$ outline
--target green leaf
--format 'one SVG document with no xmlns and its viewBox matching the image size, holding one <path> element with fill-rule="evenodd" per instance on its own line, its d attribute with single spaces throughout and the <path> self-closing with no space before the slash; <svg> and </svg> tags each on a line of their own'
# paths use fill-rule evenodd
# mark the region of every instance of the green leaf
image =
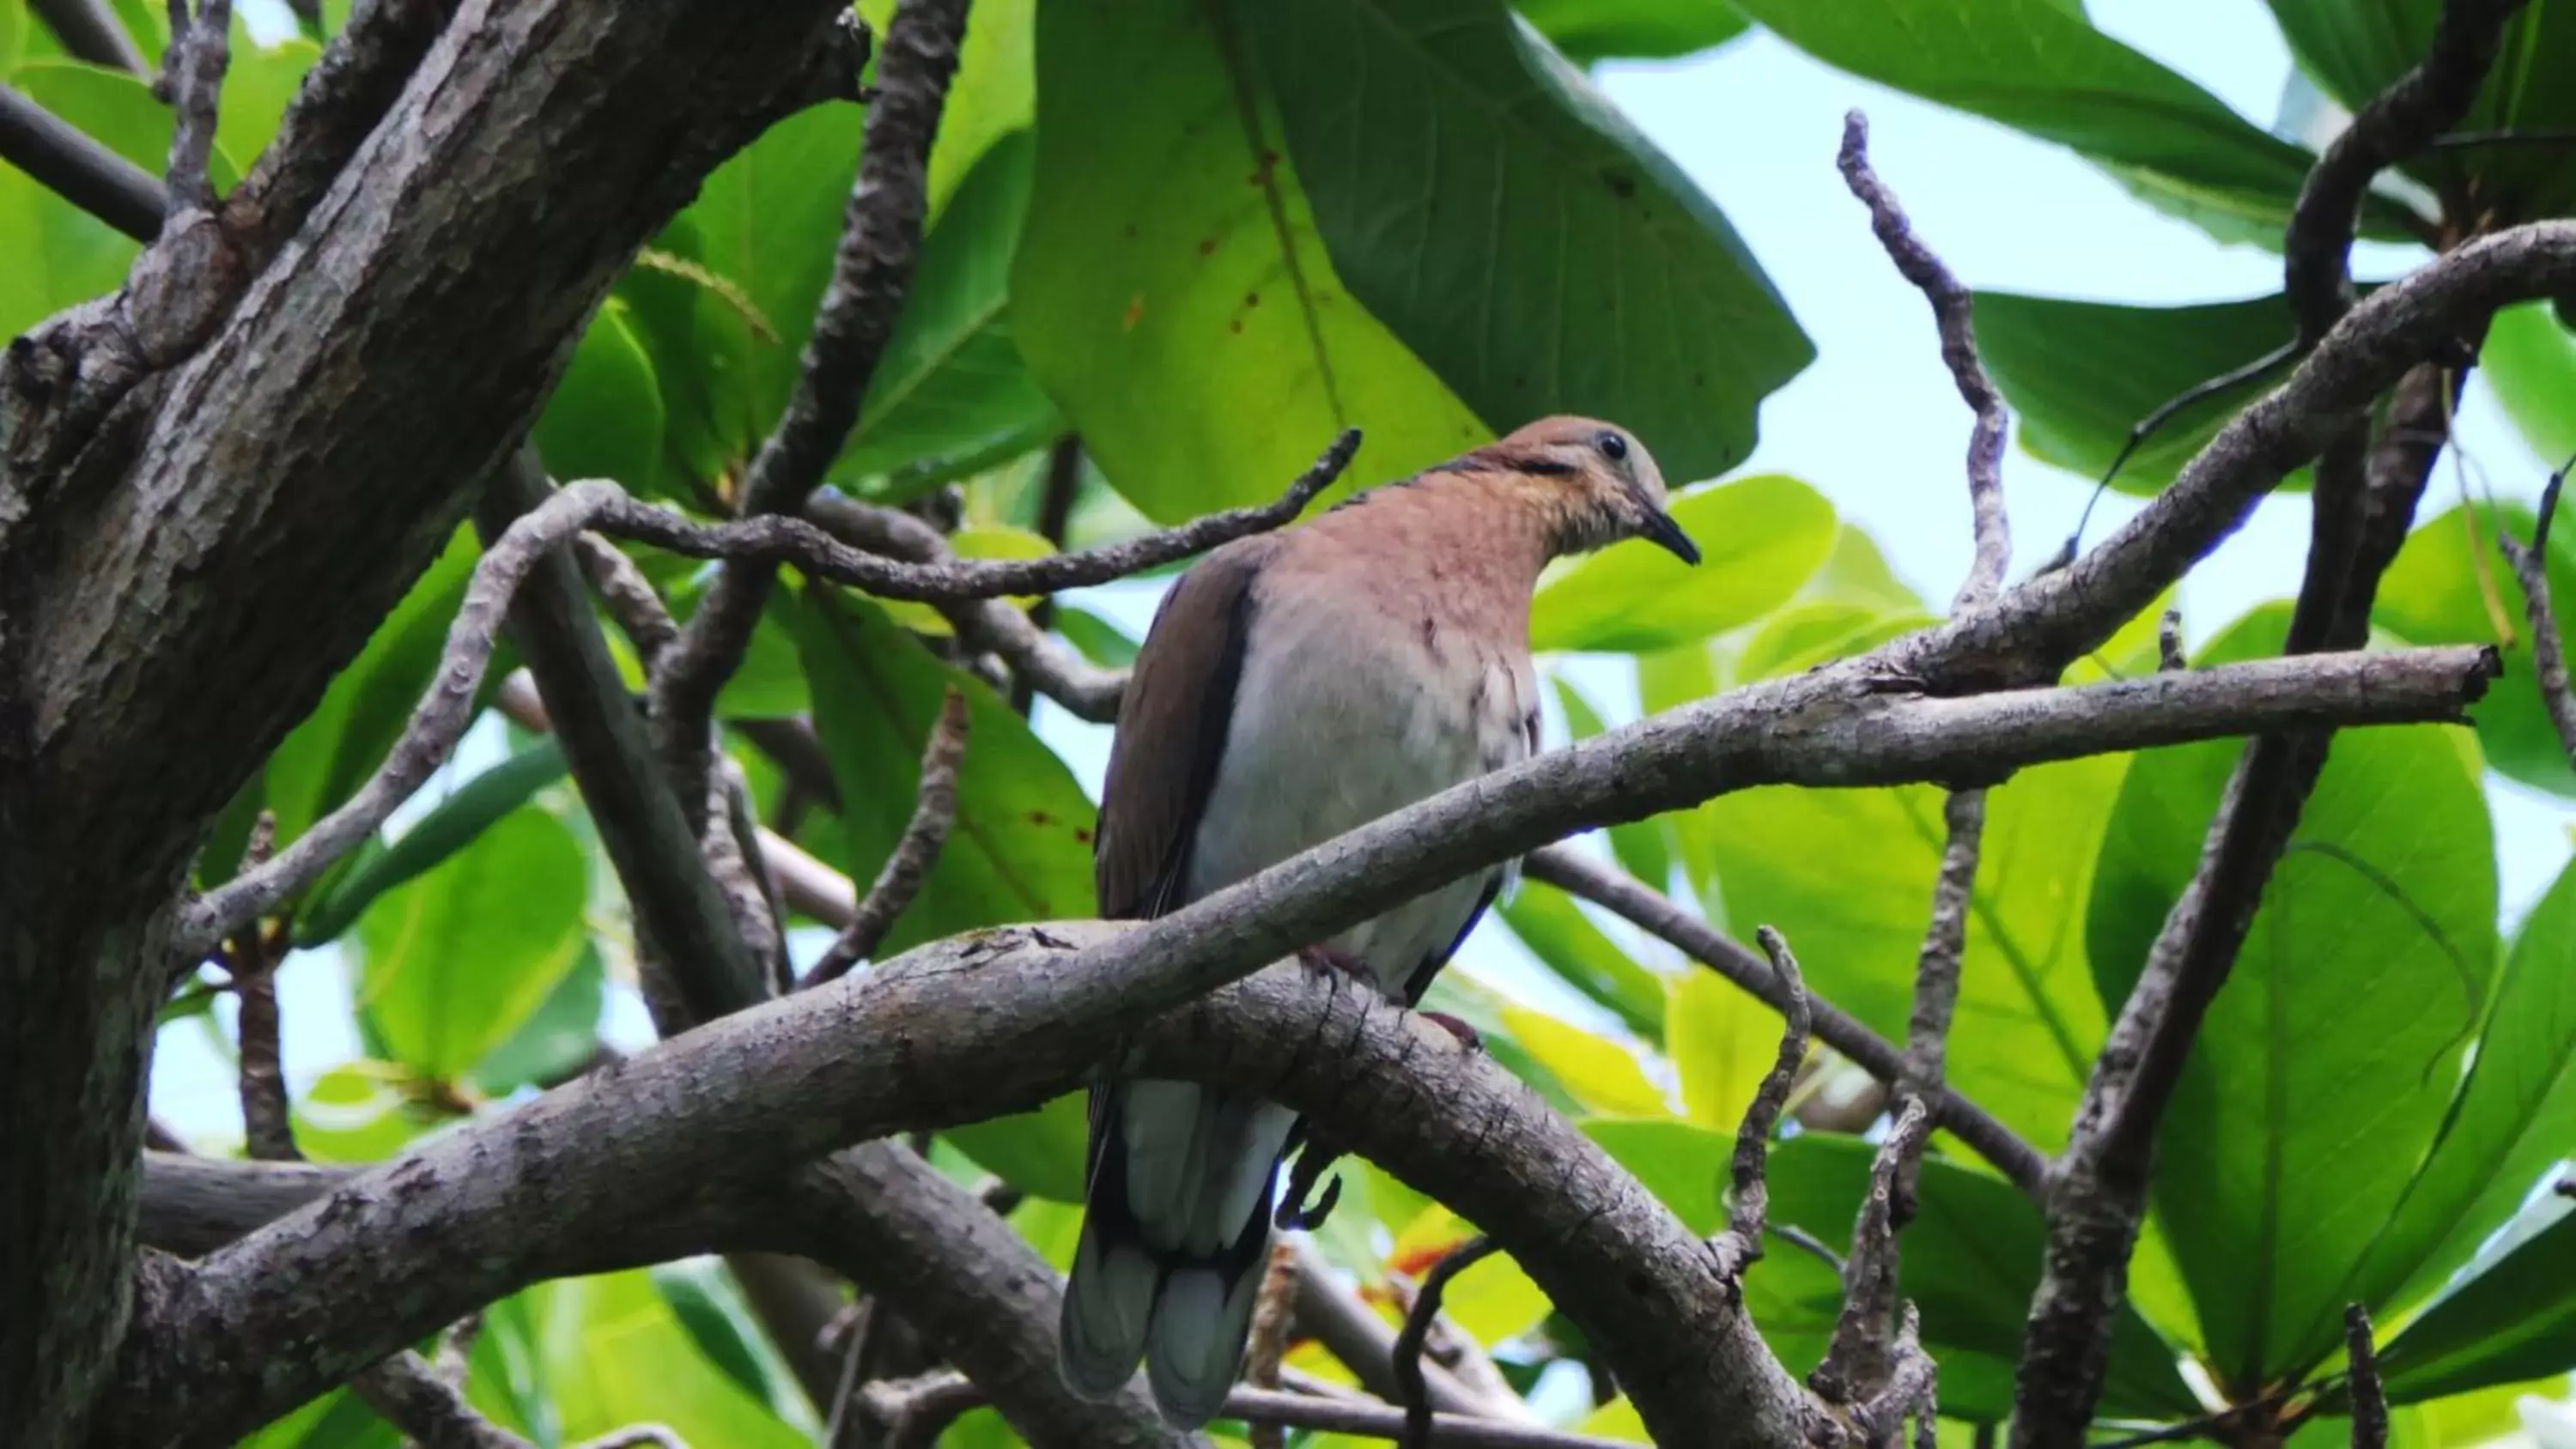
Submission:
<svg viewBox="0 0 2576 1449">
<path fill-rule="evenodd" d="M 563 479 L 609 478 L 624 484 L 632 491 L 653 493 L 664 448 L 664 408 L 652 360 L 636 334 L 629 304 L 613 295 L 595 313 L 537 422 L 534 437 L 548 473 Z"/>
<path fill-rule="evenodd" d="M 2576 1366 L 2576 1206 L 2558 1199 L 2542 1202 L 2528 1226 L 2401 1331 L 2379 1355 L 2389 1397 L 2396 1403 L 2430 1399 L 2491 1385 L 2564 1373 Z"/>
<path fill-rule="evenodd" d="M 1747 991 L 1708 970 L 1698 970 L 1667 983 L 1670 998 L 1666 1013 L 1666 1052 L 1677 1069 L 1688 1119 L 1711 1129 L 1730 1131 L 1740 1123 L 1758 1088 L 1777 1060 L 1784 1026 L 1780 1015 Z"/>
<path fill-rule="evenodd" d="M 2415 1300 L 2434 1289 L 2516 1214 L 2536 1182 L 2576 1156 L 2576 868 L 2566 869 L 2526 919 L 2499 981 L 2495 1001 L 2441 1136 L 2355 1272 L 2347 1297 L 2377 1305 Z"/>
<path fill-rule="evenodd" d="M 1036 183 L 1011 279 L 1012 327 L 1024 358 L 1117 490 L 1158 524 L 1273 498 L 1346 426 L 1362 427 L 1366 442 L 1336 493 L 1407 475 L 1491 438 L 1491 431 L 1343 287 L 1319 237 L 1301 184 L 1246 57 L 1219 24 L 1225 10 L 1186 0 L 1050 0 L 1037 14 L 1038 156 Z"/>
<path fill-rule="evenodd" d="M 1759 475 L 1700 489 L 1676 498 L 1670 512 L 1701 549 L 1704 561 L 1695 568 L 1642 540 L 1625 541 L 1575 563 L 1539 590 L 1532 608 L 1532 644 L 1539 650 L 1642 652 L 1659 650 L 1738 627 L 1767 613 L 1791 596 L 1827 557 L 1838 532 L 1833 506 L 1809 485 L 1784 475 Z"/>
<path fill-rule="evenodd" d="M 959 780 L 957 817 L 938 861 L 884 945 L 884 954 L 979 926 L 1088 916 L 1095 910 L 1090 845 L 1096 810 L 1066 767 L 982 681 L 942 665 L 868 600 L 817 586 L 802 591 L 797 640 L 813 690 L 815 726 L 830 757 L 844 804 L 845 864 L 856 879 L 871 879 L 900 837 L 913 811 L 921 753 L 947 687 L 958 687 L 969 701 L 969 738 Z"/>
<path fill-rule="evenodd" d="M 980 1166 L 1027 1195 L 1075 1204 L 1083 1202 L 1088 1124 L 1085 1094 L 1078 1092 L 1054 1098 L 1038 1110 L 947 1129 L 942 1135 Z"/>
<path fill-rule="evenodd" d="M 1696 1236 L 1706 1237 L 1727 1224 L 1722 1188 L 1729 1180 L 1734 1133 L 1679 1120 L 1595 1117 L 1578 1122 L 1579 1129 L 1625 1168 Z"/>
<path fill-rule="evenodd" d="M 1231 10 L 1272 86 L 1289 146 L 1335 269 L 1354 295 L 1497 432 L 1552 413 L 1612 418 L 1642 436 L 1675 481 L 1725 474 L 1753 450 L 1757 403 L 1813 361 L 1814 348 L 1715 203 L 1499 0 L 1311 0 L 1293 5 L 1237 0 Z"/>
<path fill-rule="evenodd" d="M 2490 823 L 2473 765 L 2447 726 L 2341 731 L 2222 992 L 2209 1009 L 2160 1130 L 2154 1203 L 2199 1311 L 2213 1374 L 2233 1391 L 2281 1380 L 2339 1351 L 2345 1278 L 2395 1210 L 2441 1123 L 2457 1077 L 2458 1053 L 2482 1010 L 2496 962 L 2496 880 Z M 2132 765 L 2106 833 L 2092 890 L 2085 940 L 2104 1003 L 2122 1002 L 2200 856 L 2206 827 L 2242 745 L 2224 740 L 2141 753 Z M 2202 663 L 2273 655 L 2287 629 L 2286 605 L 2250 614 L 2213 643 Z"/>
<path fill-rule="evenodd" d="M 1639 964 L 1589 920 L 1570 897 L 1554 888 L 1527 882 L 1495 908 L 1513 934 L 1558 977 L 1591 1000 L 1617 1014 L 1628 1028 L 1649 1041 L 1661 1040 L 1665 1027 L 1665 983 L 1659 974 Z"/>
<path fill-rule="evenodd" d="M 2496 646 L 2503 662 L 2503 674 L 2469 710 L 2486 763 L 2510 779 L 2563 796 L 2576 796 L 2576 779 L 2545 708 L 2533 666 L 2531 643 L 2519 587 L 2498 551 L 2498 537 L 2505 532 L 2528 543 L 2535 519 L 2524 504 L 2501 504 L 2457 507 L 2414 528 L 2385 575 L 2373 608 L 2373 623 L 2414 645 L 2475 644 Z M 2546 559 L 2554 599 L 2576 598 L 2576 543 L 2567 530 L 2554 530 Z"/>
<path fill-rule="evenodd" d="M 834 104 L 802 110 L 775 124 L 712 173 L 678 224 L 655 243 L 697 262 L 740 294 L 739 300 L 680 278 L 634 279 L 639 303 L 635 316 L 663 379 L 688 380 L 665 391 L 679 454 L 703 467 L 711 459 L 745 461 L 784 408 L 829 274 L 857 161 L 864 113 L 854 105 Z M 775 335 L 763 337 L 744 312 L 745 304 Z M 654 305 L 640 305 L 649 293 L 660 293 Z"/>
<path fill-rule="evenodd" d="M 281 743 L 267 764 L 267 804 L 276 814 L 280 844 L 289 842 L 346 799 L 373 773 L 400 735 L 436 669 L 448 629 L 463 597 L 479 553 L 470 527 L 461 526 L 448 545 L 377 628 L 357 658 L 335 676 L 319 705 Z M 503 672 L 497 659 L 489 675 L 496 680 Z"/>
<path fill-rule="evenodd" d="M 2144 201 L 2198 224 L 2223 241 L 2249 241 L 2275 249 L 2314 157 L 2252 125 L 2195 84 L 2091 26 L 2079 11 L 2056 0 L 1871 0 L 1818 5 L 1804 0 L 1733 0 L 1743 14 L 1829 65 L 2069 147 L 2102 167 Z M 2372 235 L 2393 234 L 2396 208 L 2383 200 L 2374 205 Z"/>
<path fill-rule="evenodd" d="M 1943 1413 L 1988 1423 L 2002 1419 L 2011 1407 L 2013 1367 L 2021 1358 L 2027 1317 L 2044 1256 L 2045 1232 L 2037 1207 L 2003 1180 L 1933 1157 L 1922 1162 L 1916 1218 L 1903 1230 L 1899 1291 L 1921 1309 L 1925 1345 L 1940 1365 Z M 1814 1132 L 1774 1146 L 1769 1159 L 1770 1221 L 1806 1227 L 1838 1252 L 1847 1251 L 1853 1223 L 1866 1188 L 1874 1147 L 1856 1138 Z M 2176 1418 L 2198 1413 L 2198 1403 L 2175 1368 L 2175 1355 L 2135 1311 L 2124 1306 L 2115 1322 L 2101 1409 L 2105 1416 Z M 1802 1371 L 1820 1355 L 1842 1297 L 1833 1273 L 1803 1255 L 1776 1246 L 1748 1278 L 1748 1306 L 1768 1336 L 1761 1282 L 1795 1258 L 1803 1267 L 1781 1294 L 1816 1315 L 1824 1329 L 1803 1359 L 1774 1337 L 1794 1371 Z"/>
<path fill-rule="evenodd" d="M 1568 57 L 1586 64 L 1607 58 L 1672 59 L 1710 49 L 1733 40 L 1748 28 L 1748 22 L 1721 0 L 1518 0 L 1517 10 Z"/>
<path fill-rule="evenodd" d="M 927 462 L 982 457 L 998 446 L 1061 429 L 1054 407 L 1026 371 L 1006 316 L 1012 259 L 1027 206 L 1036 144 L 1025 130 L 998 139 L 969 172 L 947 210 L 925 239 L 918 272 L 885 353 L 873 374 L 850 445 L 833 468 L 835 479 L 850 483 L 902 473 L 904 477 L 867 490 L 895 498 L 923 490 Z"/>
<path fill-rule="evenodd" d="M 762 1354 L 752 1345 L 760 1330 L 746 1319 L 745 1311 L 731 1285 L 720 1280 L 708 1262 L 658 1264 L 647 1270 L 651 1282 L 700 1354 L 752 1400 L 775 1407 L 775 1392 L 763 1367 Z"/>
<path fill-rule="evenodd" d="M 2503 308 L 2494 315 L 2479 354 L 2479 369 L 2531 448 L 2553 467 L 2562 466 L 2576 451 L 2576 340 L 2558 320 L 2550 302 L 2538 301 Z"/>
<path fill-rule="evenodd" d="M 402 1434 L 384 1421 L 350 1390 L 338 1388 L 277 1420 L 241 1442 L 241 1449 L 397 1449 L 405 1442 Z"/>
<path fill-rule="evenodd" d="M 534 806 L 515 810 L 484 831 L 474 845 L 375 901 L 358 923 L 365 961 L 357 1004 L 396 1060 L 431 1080 L 452 1081 L 471 1069 L 529 1018 L 578 961 L 588 940 L 583 915 L 589 874 L 580 847 L 563 823 Z"/>
<path fill-rule="evenodd" d="M 293 1103 L 294 1134 L 299 1148 L 316 1163 L 369 1164 L 392 1157 L 428 1127 L 428 1119 L 413 1109 L 402 1089 L 403 1070 L 388 1063 L 360 1060 L 328 1070 Z"/>
<path fill-rule="evenodd" d="M 0 336 L 16 336 L 57 311 L 116 291 L 140 249 L 136 242 L 57 196 L 16 167 L 0 167 L 0 255 L 9 259 L 0 269 Z M 67 60 L 43 59 L 17 65 L 6 73 L 8 83 L 124 158 L 157 176 L 165 163 L 172 128 L 171 111 L 153 100 L 141 82 Z"/>
<path fill-rule="evenodd" d="M 2107 1021 L 2084 958 L 2083 911 L 2097 842 L 2121 779 L 2125 760 L 2112 756 L 2048 765 L 2020 772 L 1988 793 L 1986 829 L 1966 937 L 1962 984 L 1947 1071 L 1953 1084 L 2046 1152 L 2061 1147 Z M 1917 962 L 1945 838 L 1942 797 L 1935 787 L 1826 791 L 1769 787 L 1722 796 L 1696 811 L 1690 872 L 1737 937 L 1748 939 L 1758 924 L 1777 926 L 1791 943 L 1815 990 L 1893 1041 L 1905 1039 Z"/>
<path fill-rule="evenodd" d="M 1059 604 L 1054 615 L 1054 628 L 1090 661 L 1105 668 L 1124 668 L 1132 665 L 1140 648 L 1140 642 L 1126 635 L 1119 627 L 1096 613 L 1076 607 Z"/>
<path fill-rule="evenodd" d="M 936 224 L 984 155 L 1003 138 L 1032 126 L 1035 116 L 1035 0 L 979 0 L 961 45 L 958 70 L 948 89 L 929 163 L 928 192 L 932 219 Z M 866 10 L 883 2 L 870 0 Z"/>
<path fill-rule="evenodd" d="M 560 1440 L 570 1444 L 638 1423 L 662 1423 L 687 1443 L 789 1449 L 810 1441 L 732 1379 L 695 1343 L 645 1270 L 545 1283 L 529 1292 L 542 1306 L 544 1371 L 560 1421 Z"/>
<path fill-rule="evenodd" d="M 561 1080 L 582 1067 L 597 1053 L 599 1028 L 605 996 L 606 976 L 595 945 L 587 946 L 575 968 L 558 981 L 543 1003 L 506 1039 L 485 1056 L 472 1073 L 480 1090 L 499 1097 L 523 1086 Z"/>
<path fill-rule="evenodd" d="M 2300 67 L 2348 111 L 2356 111 L 2428 54 L 2441 0 L 2270 0 L 2271 9 Z M 2451 131 L 2561 131 L 2576 121 L 2576 97 L 2555 79 L 2576 68 L 2576 18 L 2558 6 L 2538 5 L 2505 22 L 2499 54 L 2475 103 Z M 2474 198 L 2470 206 L 2499 226 L 2565 214 L 2576 205 L 2576 171 L 2559 145 L 2501 145 L 2423 150 L 2401 163 L 2405 171 L 2447 198 Z"/>
<path fill-rule="evenodd" d="M 233 46 L 225 72 L 217 121 L 217 145 L 228 158 L 245 165 L 256 159 L 274 137 L 282 117 L 320 53 L 319 45 L 301 38 L 289 38 L 267 48 L 252 44 L 236 13 L 232 38 Z M 162 164 L 149 167 L 158 175 Z"/>
<path fill-rule="evenodd" d="M 2019 445 L 2033 457 L 2092 479 L 2102 476 L 2126 444 L 2130 430 L 2173 397 L 2252 362 L 2290 340 L 2296 328 L 2280 295 L 2235 302 L 2163 307 L 2133 306 L 1982 291 L 1975 296 L 1975 329 L 1980 351 L 2019 421 Z M 2145 496 L 2161 490 L 2228 420 L 2280 380 L 2278 370 L 2194 402 L 2157 427 L 2125 462 L 2113 488 Z M 2303 490 L 2308 476 L 2304 468 L 2283 485 Z"/>
<path fill-rule="evenodd" d="M 308 948 L 336 938 L 381 894 L 407 882 L 475 842 L 487 829 L 531 799 L 537 791 L 563 777 L 568 769 L 559 740 L 549 737 L 487 770 L 443 799 L 390 846 L 339 878 L 327 895 L 298 921 L 294 944 Z"/>
<path fill-rule="evenodd" d="M 1660 816 L 1609 827 L 1607 833 L 1615 856 L 1627 871 L 1660 890 L 1669 885 L 1673 860 L 1668 823 Z M 1572 740 L 1579 742 L 1601 733 L 1607 727 L 1602 715 L 1562 672 L 1551 673 L 1549 681 L 1566 716 Z M 1653 995 L 1659 1009 L 1660 992 Z"/>
<path fill-rule="evenodd" d="M 1527 1007 L 1505 1006 L 1501 1015 L 1506 1028 L 1525 1050 L 1549 1070 L 1584 1108 L 1597 1113 L 1651 1118 L 1669 1115 L 1664 1093 L 1647 1078 L 1636 1056 L 1625 1046 Z"/>
</svg>

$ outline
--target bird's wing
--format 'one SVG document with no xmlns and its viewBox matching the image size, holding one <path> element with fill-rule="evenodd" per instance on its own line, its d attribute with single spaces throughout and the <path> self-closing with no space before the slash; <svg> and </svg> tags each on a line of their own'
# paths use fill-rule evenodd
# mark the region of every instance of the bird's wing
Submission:
<svg viewBox="0 0 2576 1449">
<path fill-rule="evenodd" d="M 1185 573 L 1160 605 L 1122 697 L 1105 780 L 1095 847 L 1095 885 L 1103 919 L 1148 918 L 1176 907 L 1193 837 L 1213 785 L 1228 732 L 1254 605 L 1254 582 L 1279 545 L 1277 539 L 1263 536 L 1222 547 Z"/>
</svg>

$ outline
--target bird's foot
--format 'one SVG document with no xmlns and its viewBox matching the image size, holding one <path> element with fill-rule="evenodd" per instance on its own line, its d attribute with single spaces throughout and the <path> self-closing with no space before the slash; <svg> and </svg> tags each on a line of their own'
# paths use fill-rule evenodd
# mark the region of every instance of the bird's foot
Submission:
<svg viewBox="0 0 2576 1449">
<path fill-rule="evenodd" d="M 1297 952 L 1297 959 L 1309 970 L 1328 975 L 1335 973 L 1345 974 L 1366 983 L 1374 984 L 1374 976 L 1363 961 L 1348 950 L 1327 946 L 1311 946 Z"/>
<path fill-rule="evenodd" d="M 1309 1139 L 1297 1152 L 1286 1189 L 1274 1212 L 1274 1225 L 1282 1231 L 1314 1231 L 1325 1222 L 1338 1200 L 1343 1182 L 1339 1174 L 1323 1180 L 1324 1171 L 1340 1156 L 1339 1149 Z M 1322 1178 L 1320 1195 L 1315 1191 Z"/>
<path fill-rule="evenodd" d="M 1457 1017 L 1444 1013 L 1427 1011 L 1418 1013 L 1422 1019 L 1440 1027 L 1458 1040 L 1461 1046 L 1471 1053 L 1481 1053 L 1483 1049 L 1480 1034 L 1474 1027 Z"/>
</svg>

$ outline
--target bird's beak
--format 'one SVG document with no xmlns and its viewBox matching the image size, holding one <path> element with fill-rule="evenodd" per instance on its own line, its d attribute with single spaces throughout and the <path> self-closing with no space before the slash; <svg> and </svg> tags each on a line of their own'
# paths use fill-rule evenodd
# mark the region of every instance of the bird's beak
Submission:
<svg viewBox="0 0 2576 1449">
<path fill-rule="evenodd" d="M 1639 536 L 1667 550 L 1688 565 L 1697 566 L 1701 560 L 1700 550 L 1669 514 L 1660 510 L 1650 510 Z"/>
</svg>

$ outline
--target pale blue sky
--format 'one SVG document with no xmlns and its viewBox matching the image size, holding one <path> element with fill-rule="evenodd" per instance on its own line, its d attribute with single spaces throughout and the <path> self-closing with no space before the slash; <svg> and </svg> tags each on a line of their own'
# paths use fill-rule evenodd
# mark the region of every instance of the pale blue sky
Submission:
<svg viewBox="0 0 2576 1449">
<path fill-rule="evenodd" d="M 1818 346 L 1819 360 L 1762 409 L 1760 445 L 1745 469 L 1802 476 L 1863 522 L 1907 581 L 1929 600 L 1947 600 L 1970 557 L 1960 460 L 1968 419 L 1938 358 L 1926 307 L 1889 266 L 1832 164 L 1845 110 L 1857 104 L 1871 115 L 1874 160 L 1927 239 L 1969 284 L 2111 301 L 2182 302 L 2241 298 L 2278 290 L 2278 257 L 2251 247 L 2227 247 L 2140 204 L 2072 155 L 1982 120 L 1937 108 L 1825 68 L 1759 34 L 1714 56 L 1664 65 L 1607 66 L 1599 83 L 1726 210 Z M 2271 121 L 2289 62 L 2261 0 L 2091 0 L 2098 25 L 2196 80 L 2260 125 Z M 2203 639 L 2252 604 L 2293 591 L 2307 540 L 2304 498 L 2277 497 L 2182 588 L 2190 635 Z M 155 1113 L 211 1146 L 240 1132 L 229 1069 L 193 1023 L 165 1033 L 152 1091 Z M 325 952 L 291 961 L 283 978 L 288 1073 L 295 1088 L 356 1053 L 337 963 Z M 2570 849 L 2560 804 L 2515 787 L 2494 789 L 2505 906 L 2513 918 L 2555 877 Z M 2065 537 L 2090 484 L 2011 452 L 2005 482 L 2024 569 Z M 2501 495 L 2535 497 L 2546 470 L 2476 384 L 2464 400 L 2461 437 Z M 1520 996 L 1598 1025 L 1601 1015 L 1538 970 L 1496 924 L 1471 939 L 1460 965 Z M 1038 726 L 1096 794 L 1108 733 L 1042 707 Z M 1081 601 L 1141 630 L 1158 593 L 1153 586 L 1089 590 Z M 1581 680 L 1594 695 L 1630 698 L 1619 663 L 1586 661 Z M 630 997 L 611 1009 L 614 1035 L 635 1046 L 650 1038 Z M 2387 276 L 2413 260 L 2403 249 L 2380 248 L 2360 260 L 2366 274 Z M 2092 540 L 2137 505 L 2115 494 L 2096 511 Z"/>
</svg>

